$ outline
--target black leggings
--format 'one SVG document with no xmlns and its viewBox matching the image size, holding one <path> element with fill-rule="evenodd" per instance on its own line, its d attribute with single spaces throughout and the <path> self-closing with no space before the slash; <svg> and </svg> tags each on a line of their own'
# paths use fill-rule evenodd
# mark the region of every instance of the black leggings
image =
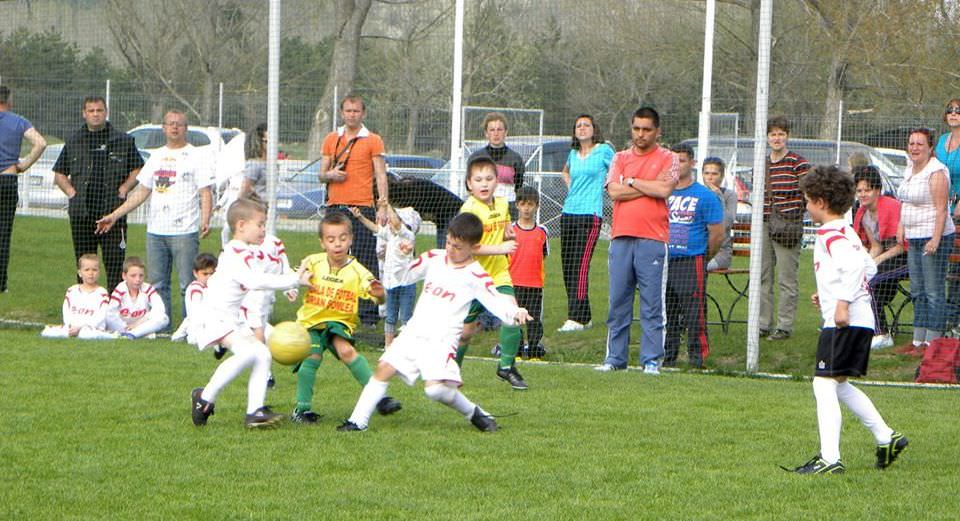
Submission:
<svg viewBox="0 0 960 521">
<path fill-rule="evenodd" d="M 601 220 L 597 215 L 573 215 L 563 213 L 561 217 L 561 256 L 562 268 L 568 303 L 568 319 L 585 325 L 592 320 L 589 298 L 589 281 L 590 263 L 600 234 Z"/>
<path fill-rule="evenodd" d="M 542 317 L 543 293 L 543 288 L 525 287 L 515 286 L 514 289 L 517 302 L 519 306 L 526 309 L 531 317 L 531 320 L 526 323 L 526 341 L 532 352 L 541 342 L 543 335 Z M 521 345 L 523 342 L 523 337 L 521 337 Z"/>
<path fill-rule="evenodd" d="M 5 174 L 0 176 L 0 291 L 5 291 L 7 287 L 9 258 L 10 254 L 10 244 L 14 219 L 18 202 L 18 175 Z"/>
</svg>

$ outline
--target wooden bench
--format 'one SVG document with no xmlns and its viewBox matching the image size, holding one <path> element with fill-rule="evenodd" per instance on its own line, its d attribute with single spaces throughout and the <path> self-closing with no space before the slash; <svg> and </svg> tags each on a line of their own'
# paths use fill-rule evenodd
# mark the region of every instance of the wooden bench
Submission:
<svg viewBox="0 0 960 521">
<path fill-rule="evenodd" d="M 749 275 L 749 269 L 739 268 L 728 268 L 709 271 L 709 275 L 722 275 L 731 289 L 735 292 L 735 297 L 725 314 L 716 298 L 707 292 L 706 297 L 707 301 L 714 306 L 719 316 L 719 322 L 708 321 L 708 325 L 720 325 L 724 333 L 728 332 L 730 323 L 739 323 L 746 324 L 748 320 L 733 319 L 732 315 L 740 301 L 746 298 L 749 290 L 749 276 L 739 288 L 732 278 L 744 274 Z M 750 257 L 750 223 L 734 222 L 732 229 L 733 233 L 732 253 L 733 257 Z"/>
</svg>

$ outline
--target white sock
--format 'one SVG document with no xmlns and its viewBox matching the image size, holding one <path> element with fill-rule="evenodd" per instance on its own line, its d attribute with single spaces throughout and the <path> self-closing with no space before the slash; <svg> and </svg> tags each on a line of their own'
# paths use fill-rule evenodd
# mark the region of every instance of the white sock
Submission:
<svg viewBox="0 0 960 521">
<path fill-rule="evenodd" d="M 918 346 L 925 341 L 926 337 L 926 332 L 927 332 L 926 328 L 915 328 L 913 334 L 913 345 Z"/>
<path fill-rule="evenodd" d="M 821 449 L 820 454 L 821 458 L 829 464 L 833 464 L 840 460 L 840 452 L 839 448 L 842 418 L 837 392 L 838 382 L 832 378 L 822 377 L 813 377 L 813 388 L 817 406 L 817 414 Z"/>
<path fill-rule="evenodd" d="M 458 411 L 468 419 L 472 416 L 474 410 L 477 406 L 455 388 L 444 384 L 436 384 L 424 388 L 426 395 L 431 399 L 444 404 Z"/>
<path fill-rule="evenodd" d="M 247 336 L 238 337 L 231 335 L 229 348 L 233 355 L 220 364 L 205 387 L 201 395 L 202 399 L 209 402 L 214 402 L 219 393 L 234 379 L 249 367 L 253 366 L 258 363 L 257 357 L 263 355 L 258 351 L 257 346 L 261 347 L 269 358 L 269 351 L 253 337 Z M 250 410 L 251 402 L 255 402 L 257 398 L 248 388 L 248 414 L 257 409 Z M 265 396 L 266 379 L 263 379 L 263 393 Z M 263 395 L 259 397 L 260 404 L 257 408 L 262 407 Z M 251 372 L 251 386 L 254 379 L 254 372 Z M 269 364 L 266 370 L 269 371 Z"/>
<path fill-rule="evenodd" d="M 364 428 L 368 426 L 369 420 L 380 400 L 386 396 L 388 386 L 388 382 L 381 382 L 375 378 L 371 378 L 364 387 L 352 413 L 349 420 L 359 427 Z"/>
<path fill-rule="evenodd" d="M 873 434 L 878 445 L 890 443 L 893 431 L 885 422 L 868 396 L 848 382 L 838 384 L 837 395 L 840 401 L 850 409 L 858 418 Z"/>
<path fill-rule="evenodd" d="M 251 414 L 263 407 L 267 390 L 268 382 L 271 372 L 272 357 L 267 347 L 258 341 L 254 349 L 254 359 L 248 383 L 248 393 L 247 414 Z"/>
</svg>

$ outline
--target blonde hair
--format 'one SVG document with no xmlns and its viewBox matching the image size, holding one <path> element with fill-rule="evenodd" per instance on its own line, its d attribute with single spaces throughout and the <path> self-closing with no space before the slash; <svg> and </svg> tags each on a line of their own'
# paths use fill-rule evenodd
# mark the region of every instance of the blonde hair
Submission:
<svg viewBox="0 0 960 521">
<path fill-rule="evenodd" d="M 257 202 L 247 198 L 240 198 L 233 203 L 229 208 L 227 214 L 227 220 L 230 228 L 235 230 L 237 223 L 241 220 L 248 220 L 258 214 L 266 214 L 266 209 L 263 204 Z"/>
<path fill-rule="evenodd" d="M 98 255 L 93 253 L 87 253 L 80 256 L 77 261 L 77 268 L 80 269 L 83 261 L 86 260 L 96 262 L 99 267 L 100 261 Z"/>
<path fill-rule="evenodd" d="M 145 270 L 145 264 L 140 257 L 135 256 L 131 256 L 126 258 L 122 266 L 122 272 L 127 273 L 130 268 L 134 267 L 138 267 Z"/>
</svg>

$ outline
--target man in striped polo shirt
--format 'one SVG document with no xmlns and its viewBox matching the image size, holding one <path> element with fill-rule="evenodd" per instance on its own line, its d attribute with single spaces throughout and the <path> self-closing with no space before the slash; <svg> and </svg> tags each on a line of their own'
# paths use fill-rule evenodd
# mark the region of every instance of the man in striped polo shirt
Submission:
<svg viewBox="0 0 960 521">
<path fill-rule="evenodd" d="M 798 263 L 800 251 L 800 239 L 793 244 L 782 244 L 770 238 L 769 227 L 765 225 L 763 239 L 761 281 L 761 299 L 760 336 L 768 336 L 769 340 L 783 340 L 790 337 L 795 317 L 798 292 Z M 803 196 L 799 188 L 799 181 L 811 167 L 807 160 L 787 148 L 790 129 L 790 123 L 785 116 L 774 116 L 767 121 L 767 138 L 770 151 L 767 164 L 764 205 L 764 222 L 768 223 L 774 206 L 786 218 L 802 221 L 804 206 Z M 774 308 L 774 275 L 776 271 L 779 296 L 778 305 Z M 774 325 L 774 309 L 776 310 L 776 327 L 771 330 Z"/>
</svg>

